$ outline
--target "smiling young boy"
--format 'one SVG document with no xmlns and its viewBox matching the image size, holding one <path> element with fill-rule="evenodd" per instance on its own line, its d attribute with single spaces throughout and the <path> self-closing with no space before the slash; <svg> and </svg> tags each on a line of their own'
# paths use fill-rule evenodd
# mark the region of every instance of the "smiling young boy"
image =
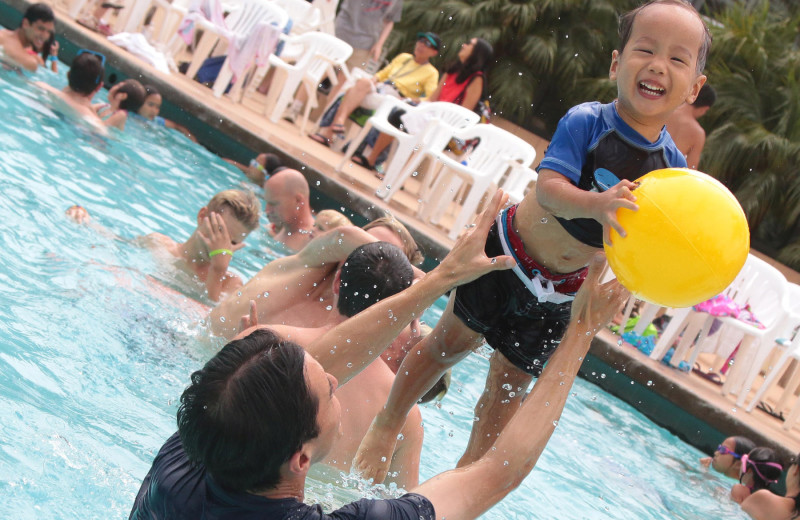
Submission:
<svg viewBox="0 0 800 520">
<path fill-rule="evenodd" d="M 456 290 L 435 330 L 418 344 L 419 354 L 406 356 L 398 375 L 384 411 L 377 416 L 356 457 L 363 477 L 382 481 L 387 465 L 380 459 L 390 453 L 408 409 L 451 366 L 485 341 L 494 348 L 485 390 L 476 407 L 471 439 L 459 467 L 480 459 L 518 409 L 527 388 L 559 344 L 569 319 L 572 300 L 583 282 L 592 256 L 608 240 L 611 227 L 625 236 L 615 216 L 618 208 L 636 209 L 633 180 L 657 168 L 686 166 L 685 160 L 664 128 L 668 118 L 680 105 L 693 102 L 706 79 L 702 74 L 711 41 L 706 25 L 691 5 L 679 0 L 655 0 L 620 17 L 620 47 L 612 53 L 609 75 L 618 85 L 618 99 L 609 104 L 585 103 L 574 107 L 562 118 L 540 166 L 536 192 L 530 192 L 518 206 L 506 209 L 498 218 L 486 242 L 487 255 L 514 254 L 518 264 L 513 270 L 488 274 Z"/>
</svg>

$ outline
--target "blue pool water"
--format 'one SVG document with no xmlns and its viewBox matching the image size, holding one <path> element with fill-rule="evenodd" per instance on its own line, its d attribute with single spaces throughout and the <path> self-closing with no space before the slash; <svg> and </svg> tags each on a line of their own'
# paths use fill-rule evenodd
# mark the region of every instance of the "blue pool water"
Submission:
<svg viewBox="0 0 800 520">
<path fill-rule="evenodd" d="M 196 212 L 217 191 L 243 185 L 240 173 L 178 133 L 131 123 L 125 133 L 102 138 L 78 130 L 52 109 L 48 98 L 14 73 L 0 72 L 0 238 L 0 292 L 0 519 L 126 519 L 138 487 L 160 445 L 175 429 L 176 402 L 189 377 L 220 345 L 205 335 L 205 312 L 199 305 L 157 284 L 175 275 L 126 240 L 155 230 L 182 240 L 194 229 Z M 650 422 L 626 404 L 584 381 L 577 381 L 558 428 L 532 475 L 484 519 L 536 518 L 585 519 L 747 518 L 727 497 L 731 483 L 699 467 L 697 461 L 703 454 Z M 472 420 L 472 408 L 481 390 L 488 365 L 485 357 L 476 353 L 456 367 L 450 392 L 441 404 L 423 407 L 426 440 L 422 455 L 422 480 L 454 466 L 465 445 Z M 372 491 L 321 468 L 309 482 L 307 497 L 331 507 Z M 283 251 L 263 233 L 256 231 L 231 265 L 246 278 Z M 64 210 L 75 202 L 87 207 L 96 221 L 123 238 L 113 238 L 66 220 Z M 36 76 L 60 87 L 65 83 L 64 72 L 56 76 L 43 71 Z M 426 315 L 431 323 L 442 313 L 443 300 Z"/>
</svg>

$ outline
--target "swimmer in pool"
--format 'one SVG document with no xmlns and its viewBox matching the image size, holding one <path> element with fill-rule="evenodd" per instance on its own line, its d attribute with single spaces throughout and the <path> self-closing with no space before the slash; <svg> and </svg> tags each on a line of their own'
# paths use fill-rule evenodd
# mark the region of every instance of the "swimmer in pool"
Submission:
<svg viewBox="0 0 800 520">
<path fill-rule="evenodd" d="M 378 220 L 363 229 L 347 226 L 334 229 L 315 238 L 298 253 L 271 261 L 234 294 L 229 296 L 213 309 L 209 319 L 212 333 L 230 339 L 240 332 L 240 318 L 250 313 L 250 300 L 256 301 L 258 323 L 274 323 L 310 327 L 320 327 L 329 321 L 334 305 L 333 281 L 338 267 L 356 247 L 370 242 L 385 241 L 398 246 L 412 263 L 419 263 L 421 257 L 413 238 L 401 223 L 389 217 Z M 425 274 L 416 269 L 416 278 Z"/>
<path fill-rule="evenodd" d="M 239 190 L 225 190 L 215 195 L 197 214 L 197 227 L 185 242 L 178 242 L 160 233 L 153 233 L 134 239 L 136 244 L 151 250 L 158 256 L 163 256 L 170 259 L 178 259 L 178 266 L 196 277 L 203 285 L 210 300 L 219 301 L 221 297 L 232 293 L 242 286 L 242 281 L 239 276 L 228 271 L 228 267 L 235 251 L 244 246 L 244 240 L 250 232 L 258 227 L 260 208 L 260 204 L 252 192 Z M 88 211 L 80 206 L 72 206 L 66 212 L 67 216 L 79 223 L 87 224 L 90 219 Z"/>
<path fill-rule="evenodd" d="M 68 86 L 61 90 L 56 89 L 46 83 L 38 82 L 36 84 L 51 94 L 73 110 L 83 119 L 98 129 L 105 129 L 105 125 L 97 114 L 95 108 L 92 104 L 92 100 L 103 86 L 105 56 L 85 49 L 81 49 L 77 54 L 67 75 L 68 81 Z"/>
<path fill-rule="evenodd" d="M 410 406 L 449 368 L 486 342 L 493 348 L 485 389 L 475 408 L 471 437 L 458 466 L 474 463 L 486 452 L 520 407 L 527 388 L 556 350 L 570 318 L 572 302 L 586 275 L 591 258 L 609 239 L 611 228 L 626 236 L 616 217 L 618 208 L 636 210 L 633 180 L 656 168 L 687 166 L 684 158 L 664 128 L 667 119 L 681 104 L 694 102 L 706 78 L 702 73 L 711 38 L 705 23 L 691 4 L 678 0 L 654 0 L 620 17 L 618 50 L 612 52 L 609 77 L 617 83 L 618 99 L 610 104 L 586 103 L 571 108 L 561 120 L 540 165 L 537 186 L 518 205 L 507 208 L 497 220 L 485 246 L 488 254 L 513 254 L 519 263 L 513 270 L 493 273 L 456 289 L 435 329 L 405 359 L 400 371 L 409 377 L 397 377 L 390 397 L 359 449 L 357 467 L 367 477 L 381 483 L 386 473 L 386 454 L 390 452 Z M 618 177 L 607 183 L 599 174 L 606 168 Z"/>
<path fill-rule="evenodd" d="M 42 3 L 37 3 L 27 7 L 20 25 L 16 30 L 0 30 L 0 48 L 5 58 L 25 69 L 32 72 L 36 71 L 38 67 L 44 65 L 44 61 L 39 54 L 50 40 L 55 30 L 55 18 L 51 7 Z"/>
<path fill-rule="evenodd" d="M 161 94 L 155 86 L 151 85 L 144 85 L 146 96 L 143 103 L 137 112 L 132 113 L 157 126 L 162 126 L 180 132 L 194 142 L 198 142 L 188 129 L 170 120 L 164 118 L 159 115 L 163 100 Z"/>
<path fill-rule="evenodd" d="M 129 113 L 136 113 L 142 106 L 145 100 L 146 94 L 144 87 L 140 82 L 134 79 L 128 79 L 114 85 L 109 91 L 108 96 L 109 103 L 99 106 L 98 114 L 103 119 L 106 126 L 117 128 L 123 131 L 128 118 Z"/>
<path fill-rule="evenodd" d="M 463 235 L 440 265 L 416 284 L 346 320 L 303 348 L 294 342 L 277 326 L 246 332 L 227 345 L 191 378 L 191 383 L 182 396 L 178 417 L 178 431 L 161 448 L 137 495 L 130 517 L 134 520 L 164 516 L 175 519 L 214 518 L 324 518 L 321 507 L 304 504 L 305 479 L 312 465 L 323 460 L 340 436 L 341 405 L 335 391 L 368 365 L 414 317 L 452 287 L 492 270 L 506 269 L 514 265 L 510 256 L 487 258 L 483 246 L 494 217 L 506 199 L 495 195 L 475 227 Z M 599 253 L 573 306 L 573 316 L 560 348 L 553 356 L 530 395 L 490 449 L 478 461 L 460 469 L 439 474 L 400 498 L 379 500 L 363 499 L 343 506 L 330 516 L 343 520 L 403 518 L 422 520 L 476 518 L 513 491 L 535 466 L 555 428 L 579 368 L 593 338 L 617 310 L 628 294 L 614 281 L 601 285 L 599 280 L 605 261 Z"/>
<path fill-rule="evenodd" d="M 716 471 L 723 474 L 728 477 L 738 479 L 740 475 L 741 461 L 742 456 L 747 454 L 755 448 L 755 443 L 746 437 L 738 436 L 726 438 L 717 448 L 712 457 L 707 457 L 700 459 L 700 463 L 706 467 L 711 467 Z"/>
<path fill-rule="evenodd" d="M 270 232 L 275 240 L 282 243 L 292 252 L 296 252 L 302 249 L 313 237 L 314 219 L 310 205 L 310 189 L 307 181 L 300 171 L 292 169 L 284 169 L 268 178 L 264 184 L 264 197 L 266 201 L 266 207 L 265 211 L 271 227 Z"/>
<path fill-rule="evenodd" d="M 282 165 L 280 158 L 276 155 L 271 153 L 260 153 L 255 157 L 246 165 L 229 158 L 223 158 L 223 160 L 236 167 L 244 173 L 250 181 L 262 187 L 264 183 L 271 175 L 288 168 Z"/>
<path fill-rule="evenodd" d="M 385 242 L 371 242 L 356 248 L 337 269 L 334 275 L 333 294 L 333 308 L 326 323 L 319 327 L 298 327 L 282 326 L 281 331 L 286 337 L 302 345 L 310 344 L 336 326 L 374 304 L 410 286 L 414 276 L 414 271 L 405 254 L 396 246 Z M 347 473 L 356 450 L 372 420 L 384 403 L 394 379 L 394 373 L 381 356 L 367 366 L 349 382 L 336 391 L 342 410 L 341 428 L 343 436 L 334 444 L 324 463 Z M 421 415 L 418 408 L 414 406 L 401 432 L 402 438 L 392 456 L 389 482 L 393 482 L 402 488 L 409 489 L 417 485 L 419 477 L 419 461 L 423 435 Z M 395 339 L 384 353 L 403 348 L 404 339 Z M 249 319 L 256 320 L 257 311 L 253 310 L 253 314 Z M 279 292 L 270 297 L 281 299 Z M 298 320 L 302 322 L 302 313 Z"/>
</svg>

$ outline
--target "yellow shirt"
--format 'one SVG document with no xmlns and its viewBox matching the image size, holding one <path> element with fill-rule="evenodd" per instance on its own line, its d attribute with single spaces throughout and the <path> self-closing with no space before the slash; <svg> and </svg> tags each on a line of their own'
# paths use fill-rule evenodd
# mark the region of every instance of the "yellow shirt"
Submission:
<svg viewBox="0 0 800 520">
<path fill-rule="evenodd" d="M 424 99 L 430 96 L 436 89 L 438 85 L 439 74 L 436 68 L 429 63 L 421 65 L 414 61 L 413 55 L 406 53 L 402 53 L 397 56 L 385 67 L 376 73 L 375 77 L 381 82 L 390 81 L 402 96 L 410 98 L 417 98 Z"/>
</svg>

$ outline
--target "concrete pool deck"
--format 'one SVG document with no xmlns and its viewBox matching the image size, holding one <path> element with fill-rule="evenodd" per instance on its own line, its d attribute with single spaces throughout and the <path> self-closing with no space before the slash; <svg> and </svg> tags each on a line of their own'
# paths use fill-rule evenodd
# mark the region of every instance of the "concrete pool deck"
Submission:
<svg viewBox="0 0 800 520">
<path fill-rule="evenodd" d="M 256 152 L 270 151 L 282 157 L 285 163 L 302 171 L 315 191 L 318 203 L 333 207 L 332 202 L 347 208 L 366 219 L 371 219 L 390 211 L 410 228 L 426 256 L 433 259 L 440 258 L 453 246 L 443 230 L 426 224 L 414 216 L 416 208 L 415 183 L 411 182 L 387 204 L 373 196 L 379 182 L 369 171 L 351 164 L 342 174 L 334 171 L 342 155 L 301 135 L 298 127 L 283 120 L 274 125 L 263 114 L 263 97 L 249 94 L 241 106 L 226 98 L 214 98 L 210 89 L 181 75 L 160 73 L 133 55 L 68 19 L 62 11 L 58 11 L 57 31 L 62 44 L 61 58 L 69 62 L 78 48 L 86 47 L 104 53 L 108 60 L 108 77 L 115 74 L 118 79 L 132 77 L 156 85 L 161 91 L 165 101 L 164 116 L 191 128 L 201 143 L 219 154 L 245 162 Z M 709 453 L 727 435 L 745 435 L 759 444 L 774 447 L 785 458 L 800 452 L 800 427 L 783 430 L 781 421 L 759 410 L 749 413 L 735 407 L 735 396 L 721 396 L 718 386 L 695 374 L 681 372 L 653 360 L 631 347 L 617 344 L 618 337 L 604 330 L 596 339 L 582 370 L 582 376 L 631 404 L 655 422 L 668 428 L 688 442 Z M 0 24 L 14 28 L 27 4 L 22 0 L 9 0 L 0 7 Z M 546 142 L 536 144 L 539 157 L 543 153 Z M 775 401 L 776 389 L 767 399 L 772 405 Z M 446 217 L 442 223 L 449 224 L 453 217 Z"/>
</svg>

